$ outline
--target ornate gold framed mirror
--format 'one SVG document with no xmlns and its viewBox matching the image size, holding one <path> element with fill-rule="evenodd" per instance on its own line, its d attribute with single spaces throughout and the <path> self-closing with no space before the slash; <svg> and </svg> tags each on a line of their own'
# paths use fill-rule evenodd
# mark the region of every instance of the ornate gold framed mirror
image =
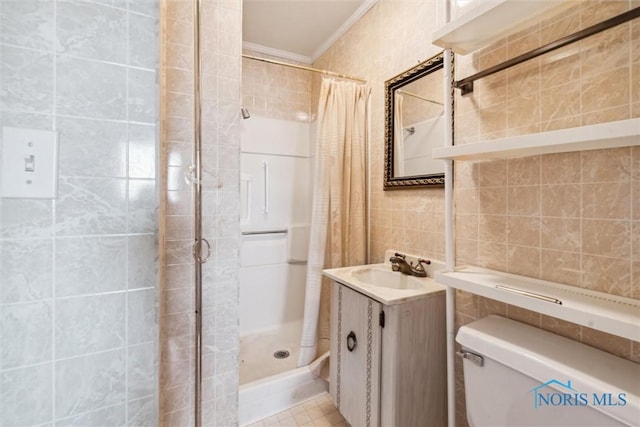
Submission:
<svg viewBox="0 0 640 427">
<path fill-rule="evenodd" d="M 445 97 L 444 84 L 444 53 L 443 52 L 390 79 L 385 82 L 385 145 L 384 190 L 440 185 L 444 185 L 444 162 L 432 158 L 432 148 L 444 146 L 445 132 L 452 131 L 446 127 L 444 101 Z"/>
</svg>

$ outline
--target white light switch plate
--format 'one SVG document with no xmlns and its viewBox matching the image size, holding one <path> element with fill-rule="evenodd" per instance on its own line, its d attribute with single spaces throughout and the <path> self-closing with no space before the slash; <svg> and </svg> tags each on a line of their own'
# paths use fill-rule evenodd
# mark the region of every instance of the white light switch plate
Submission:
<svg viewBox="0 0 640 427">
<path fill-rule="evenodd" d="M 0 196 L 6 198 L 55 198 L 57 191 L 58 151 L 57 146 L 57 132 L 40 130 L 9 127 L 3 127 L 2 160 Z"/>
</svg>

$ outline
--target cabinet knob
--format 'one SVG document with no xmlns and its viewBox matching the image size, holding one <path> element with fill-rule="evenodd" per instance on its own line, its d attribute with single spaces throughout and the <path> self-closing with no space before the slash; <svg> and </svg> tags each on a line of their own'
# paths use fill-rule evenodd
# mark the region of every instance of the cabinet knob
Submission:
<svg viewBox="0 0 640 427">
<path fill-rule="evenodd" d="M 347 347 L 348 351 L 352 352 L 356 347 L 357 345 L 357 340 L 356 335 L 352 330 L 347 336 Z"/>
</svg>

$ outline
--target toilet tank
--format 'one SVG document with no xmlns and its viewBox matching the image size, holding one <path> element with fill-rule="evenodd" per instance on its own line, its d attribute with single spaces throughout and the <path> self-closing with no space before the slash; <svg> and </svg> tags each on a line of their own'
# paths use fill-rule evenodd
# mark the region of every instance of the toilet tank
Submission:
<svg viewBox="0 0 640 427">
<path fill-rule="evenodd" d="M 467 354 L 463 360 L 467 416 L 470 426 L 640 426 L 640 365 L 563 337 L 511 320 L 497 316 L 489 316 L 460 328 L 456 338 L 462 349 L 459 355 Z"/>
</svg>

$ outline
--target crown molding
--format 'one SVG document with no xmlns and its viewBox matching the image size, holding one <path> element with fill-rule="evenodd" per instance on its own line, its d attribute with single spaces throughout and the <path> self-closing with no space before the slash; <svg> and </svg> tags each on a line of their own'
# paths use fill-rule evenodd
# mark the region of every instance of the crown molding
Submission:
<svg viewBox="0 0 640 427">
<path fill-rule="evenodd" d="M 310 59 L 312 64 L 314 62 L 332 46 L 337 41 L 370 9 L 379 1 L 377 0 L 365 0 L 359 8 L 328 38 L 325 41 L 312 55 Z"/>
<path fill-rule="evenodd" d="M 278 57 L 279 58 L 311 65 L 312 61 L 311 57 L 302 55 L 287 51 L 273 48 L 258 44 L 247 42 L 243 42 L 243 48 L 257 53 Z"/>
</svg>

